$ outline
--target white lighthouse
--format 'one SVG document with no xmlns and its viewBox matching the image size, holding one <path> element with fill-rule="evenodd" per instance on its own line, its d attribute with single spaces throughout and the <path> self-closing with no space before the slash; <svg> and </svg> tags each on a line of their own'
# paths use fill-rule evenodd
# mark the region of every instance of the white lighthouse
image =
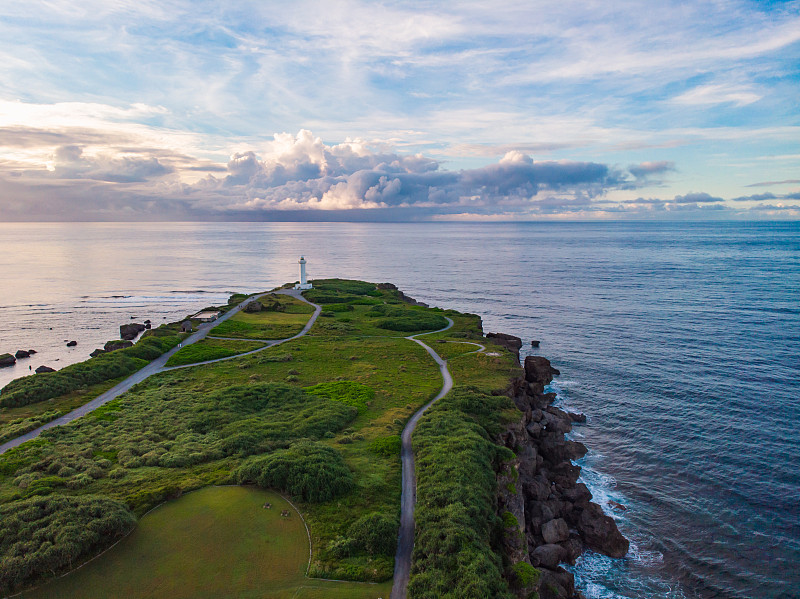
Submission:
<svg viewBox="0 0 800 599">
<path fill-rule="evenodd" d="M 306 271 L 306 261 L 302 255 L 299 261 L 300 269 L 300 283 L 295 285 L 294 289 L 299 290 L 306 290 L 312 288 L 312 284 L 307 282 Z"/>
</svg>

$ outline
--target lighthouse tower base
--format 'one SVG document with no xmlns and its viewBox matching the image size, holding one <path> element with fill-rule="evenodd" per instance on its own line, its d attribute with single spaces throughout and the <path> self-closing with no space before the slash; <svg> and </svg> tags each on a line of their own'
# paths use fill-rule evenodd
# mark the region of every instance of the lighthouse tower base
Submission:
<svg viewBox="0 0 800 599">
<path fill-rule="evenodd" d="M 293 289 L 298 290 L 305 290 L 312 289 L 313 287 L 311 283 L 307 283 L 303 284 L 297 283 L 293 288 Z"/>
</svg>

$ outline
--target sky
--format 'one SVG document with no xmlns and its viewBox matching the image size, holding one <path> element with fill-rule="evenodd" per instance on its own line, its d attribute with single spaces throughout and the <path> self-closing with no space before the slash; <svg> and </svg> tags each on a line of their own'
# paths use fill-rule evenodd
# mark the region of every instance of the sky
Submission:
<svg viewBox="0 0 800 599">
<path fill-rule="evenodd" d="M 690 0 L 629 1 L 559 0 L 418 2 L 135 0 L 3 0 L 0 8 L 0 221 L 114 221 L 177 220 L 328 221 L 680 219 L 800 219 L 800 1 Z"/>
</svg>

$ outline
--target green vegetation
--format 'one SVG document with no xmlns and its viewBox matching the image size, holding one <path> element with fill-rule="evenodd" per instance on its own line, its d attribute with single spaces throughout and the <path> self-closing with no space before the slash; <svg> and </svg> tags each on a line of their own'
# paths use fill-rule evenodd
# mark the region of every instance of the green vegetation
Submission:
<svg viewBox="0 0 800 599">
<path fill-rule="evenodd" d="M 537 583 L 540 577 L 541 572 L 526 562 L 519 562 L 514 564 L 511 569 L 516 579 L 517 585 L 522 588 L 531 586 Z"/>
<path fill-rule="evenodd" d="M 356 408 L 362 413 L 365 411 L 370 401 L 374 398 L 375 392 L 367 386 L 354 381 L 334 381 L 319 384 L 304 388 L 305 392 L 345 404 Z"/>
<path fill-rule="evenodd" d="M 375 599 L 389 596 L 389 584 L 379 585 L 311 580 L 305 577 L 309 551 L 307 535 L 301 519 L 286 501 L 278 494 L 247 487 L 208 487 L 165 504 L 141 519 L 136 529 L 105 554 L 65 577 L 23 594 L 23 599 L 104 599 L 110 596 L 137 599 L 160 597 L 172 599 L 216 599 L 220 597 L 234 597 L 246 599 L 312 597 L 318 599 Z M 288 518 L 280 514 L 289 511 Z"/>
<path fill-rule="evenodd" d="M 266 489 L 279 489 L 305 501 L 317 503 L 328 501 L 351 491 L 354 487 L 352 474 L 344 463 L 340 453 L 330 447 L 303 439 L 287 449 L 276 451 L 270 454 L 249 459 L 235 473 L 237 482 L 245 484 L 254 483 Z"/>
<path fill-rule="evenodd" d="M 6 441 L 17 437 L 37 428 L 43 424 L 55 419 L 64 413 L 59 410 L 53 410 L 33 416 L 10 421 L 0 429 L 0 444 Z"/>
<path fill-rule="evenodd" d="M 91 385 L 132 374 L 179 343 L 182 337 L 176 336 L 154 336 L 144 338 L 132 347 L 100 355 L 83 362 L 68 366 L 58 372 L 36 374 L 13 380 L 4 387 L 0 396 L 0 407 L 17 407 L 54 398 Z"/>
<path fill-rule="evenodd" d="M 2 560 L 0 571 L 0 593 L 7 594 L 23 587 L 44 572 L 55 574 L 79 565 L 82 559 L 110 545 L 133 528 L 136 520 L 124 504 L 101 497 L 78 497 L 54 496 L 27 500 L 0 506 L 0 520 L 2 527 L 0 538 L 0 553 Z"/>
<path fill-rule="evenodd" d="M 271 294 L 260 300 L 269 304 L 272 309 L 253 313 L 248 313 L 241 311 L 212 329 L 210 335 L 220 337 L 274 340 L 292 337 L 301 331 L 314 311 L 313 307 L 302 301 L 287 295 L 277 294 Z"/>
<path fill-rule="evenodd" d="M 72 425 L 46 431 L 42 436 L 0 456 L 0 505 L 10 505 L 35 498 L 100 496 L 123 502 L 138 517 L 160 503 L 201 487 L 249 481 L 285 490 L 293 495 L 309 526 L 313 549 L 311 577 L 383 582 L 391 578 L 400 504 L 400 433 L 409 417 L 436 394 L 441 386 L 440 370 L 423 348 L 403 338 L 409 332 L 378 327 L 387 318 L 412 323 L 415 332 L 442 329 L 448 316 L 456 323 L 451 330 L 427 336 L 426 340 L 462 341 L 481 338 L 480 318 L 449 310 L 427 309 L 402 302 L 398 290 L 355 281 L 315 281 L 315 292 L 327 295 L 326 318 L 318 320 L 305 337 L 234 359 L 157 374 Z M 420 525 L 420 534 L 442 530 L 442 544 L 422 539 L 445 551 L 420 564 L 437 576 L 445 570 L 450 592 L 457 588 L 465 596 L 503 596 L 504 588 L 495 576 L 503 567 L 490 557 L 492 532 L 502 528 L 502 521 L 483 508 L 487 484 L 494 481 L 493 463 L 504 456 L 489 440 L 499 428 L 502 399 L 483 395 L 506 387 L 510 375 L 520 371 L 511 354 L 499 348 L 497 357 L 471 353 L 476 347 L 459 343 L 434 344 L 456 349 L 448 355 L 456 381 L 477 387 L 444 399 L 450 407 L 439 415 L 447 424 L 420 443 L 429 455 L 426 467 L 418 469 L 419 492 L 429 509 Z M 194 359 L 207 359 L 212 348 L 245 350 L 268 330 L 300 331 L 313 308 L 291 297 L 278 295 L 280 309 L 234 315 L 228 322 L 246 332 L 235 341 L 209 339 L 197 345 Z M 388 595 L 387 586 L 360 587 L 386 591 L 366 594 L 342 591 L 334 583 L 306 579 L 285 597 L 372 597 Z M 448 454 L 442 465 L 452 480 L 443 480 L 431 465 L 438 450 Z M 443 502 L 449 492 L 456 502 L 449 510 L 433 501 L 430 493 Z M 415 568 L 416 589 L 426 589 L 424 573 Z M 163 585 L 174 576 L 168 570 L 157 578 Z M 194 555 L 175 555 L 174 560 L 188 563 Z M 43 413 L 16 413 L 17 421 Z M 465 577 L 461 585 L 451 584 L 455 576 Z M 169 338 L 174 328 L 157 334 Z M 48 576 L 49 571 L 38 571 L 31 576 Z"/>
<path fill-rule="evenodd" d="M 166 364 L 167 367 L 191 364 L 205 361 L 233 356 L 260 348 L 264 347 L 264 343 L 253 341 L 236 341 L 213 339 L 204 339 L 200 341 L 182 348 L 170 357 Z"/>
<path fill-rule="evenodd" d="M 446 327 L 448 323 L 444 316 L 430 309 L 383 304 L 372 306 L 364 315 L 371 318 L 379 318 L 375 325 L 379 328 L 395 331 L 412 332 L 440 329 Z"/>
<path fill-rule="evenodd" d="M 503 564 L 493 543 L 499 536 L 498 531 L 504 524 L 495 514 L 496 471 L 504 461 L 514 456 L 509 450 L 492 442 L 506 416 L 515 409 L 509 397 L 486 395 L 473 388 L 457 387 L 429 410 L 419 424 L 414 436 L 418 481 L 417 485 L 416 530 L 412 576 L 409 585 L 409 595 L 414 599 L 437 598 L 508 598 L 512 596 L 503 575 Z"/>
</svg>

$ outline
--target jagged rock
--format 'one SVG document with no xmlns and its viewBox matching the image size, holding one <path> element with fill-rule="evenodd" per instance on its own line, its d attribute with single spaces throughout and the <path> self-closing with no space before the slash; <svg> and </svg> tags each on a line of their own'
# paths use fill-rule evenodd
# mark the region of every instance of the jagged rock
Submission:
<svg viewBox="0 0 800 599">
<path fill-rule="evenodd" d="M 103 349 L 105 352 L 109 352 L 133 346 L 133 342 L 126 340 L 114 340 L 106 342 Z"/>
<path fill-rule="evenodd" d="M 137 323 L 131 323 L 129 324 L 120 325 L 120 335 L 121 339 L 127 340 L 131 340 L 135 339 L 138 334 L 146 330 L 145 325 Z"/>
<path fill-rule="evenodd" d="M 571 503 L 583 508 L 588 504 L 592 497 L 591 493 L 584 483 L 576 483 L 576 484 L 567 489 L 562 492 L 562 497 Z"/>
<path fill-rule="evenodd" d="M 16 362 L 16 358 L 9 353 L 0 354 L 0 367 L 13 366 Z"/>
<path fill-rule="evenodd" d="M 257 313 L 262 311 L 264 308 L 260 301 L 254 300 L 245 305 L 243 309 L 244 313 Z"/>
<path fill-rule="evenodd" d="M 552 367 L 550 361 L 546 358 L 539 356 L 527 356 L 524 363 L 525 375 L 525 379 L 530 383 L 538 383 L 542 385 L 546 385 L 552 382 L 553 376 L 560 374 L 560 371 Z"/>
<path fill-rule="evenodd" d="M 542 523 L 542 536 L 547 543 L 552 544 L 567 540 L 569 537 L 569 529 L 565 520 L 561 518 L 558 518 Z"/>
<path fill-rule="evenodd" d="M 43 365 L 34 370 L 38 374 L 50 372 L 55 372 L 55 369 Z"/>
<path fill-rule="evenodd" d="M 577 528 L 586 546 L 593 550 L 611 557 L 619 558 L 624 557 L 629 548 L 629 543 L 619 531 L 613 519 L 604 514 L 600 506 L 591 502 L 582 512 L 577 524 Z"/>
<path fill-rule="evenodd" d="M 67 348 L 68 347 L 73 347 L 77 346 L 77 341 L 72 340 L 66 343 Z"/>
<path fill-rule="evenodd" d="M 27 351 L 29 355 L 32 355 L 37 353 L 37 351 L 32 349 L 27 350 Z"/>
<path fill-rule="evenodd" d="M 579 414 L 568 412 L 567 414 L 572 421 L 578 423 L 584 423 L 588 420 L 585 414 Z"/>
<path fill-rule="evenodd" d="M 486 336 L 487 340 L 491 341 L 496 344 L 505 347 L 514 353 L 518 354 L 522 344 L 522 340 L 518 337 L 503 333 L 487 333 Z"/>
<path fill-rule="evenodd" d="M 30 356 L 30 352 L 25 350 L 17 350 L 15 354 L 14 355 L 16 359 L 25 358 L 29 357 Z"/>
<path fill-rule="evenodd" d="M 146 330 L 150 330 L 152 327 L 151 323 L 149 322 L 145 322 L 145 328 Z"/>
<path fill-rule="evenodd" d="M 90 357 L 92 357 L 93 358 L 98 356 L 99 355 L 106 353 L 107 352 L 103 349 L 95 349 L 90 353 Z"/>
<path fill-rule="evenodd" d="M 571 534 L 569 539 L 559 544 L 564 551 L 561 561 L 574 565 L 577 559 L 581 554 L 583 550 L 583 545 L 578 535 Z"/>
<path fill-rule="evenodd" d="M 545 544 L 534 549 L 531 553 L 531 559 L 532 565 L 548 568 L 556 568 L 566 555 L 564 548 L 557 544 Z"/>
<path fill-rule="evenodd" d="M 560 567 L 556 569 L 541 568 L 541 575 L 539 585 L 539 591 L 540 599 L 571 599 L 575 595 L 574 582 L 574 578 L 572 574 Z"/>
</svg>

